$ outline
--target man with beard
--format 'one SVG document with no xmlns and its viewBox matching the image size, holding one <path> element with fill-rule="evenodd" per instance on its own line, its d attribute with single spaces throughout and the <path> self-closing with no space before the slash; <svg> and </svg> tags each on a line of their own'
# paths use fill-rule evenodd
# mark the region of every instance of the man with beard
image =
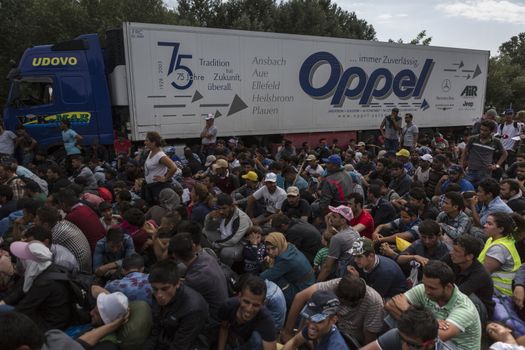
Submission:
<svg viewBox="0 0 525 350">
<path fill-rule="evenodd" d="M 246 210 L 248 215 L 252 218 L 252 222 L 257 225 L 261 225 L 271 220 L 274 214 L 280 213 L 284 201 L 287 197 L 286 191 L 277 186 L 277 175 L 274 173 L 267 173 L 264 180 L 265 185 L 248 197 L 247 207 Z M 258 217 L 254 217 L 253 209 L 255 202 L 262 198 L 266 204 L 266 212 Z"/>
<path fill-rule="evenodd" d="M 216 161 L 212 166 L 215 175 L 214 178 L 216 186 L 224 193 L 229 194 L 234 190 L 240 186 L 238 177 L 233 174 L 231 174 L 229 168 L 229 164 L 227 160 L 221 158 L 216 160 Z"/>
<path fill-rule="evenodd" d="M 416 286 L 405 293 L 395 296 L 385 304 L 385 308 L 394 319 L 399 319 L 402 313 L 408 310 L 411 305 L 418 305 L 430 309 L 438 320 L 439 325 L 438 338 L 446 342 L 451 341 L 452 345 L 459 350 L 479 350 L 481 346 L 481 324 L 477 309 L 467 295 L 463 294 L 454 283 L 455 279 L 454 273 L 450 267 L 441 261 L 429 261 L 423 269 L 423 283 Z"/>
<path fill-rule="evenodd" d="M 519 183 L 515 180 L 507 179 L 500 182 L 500 196 L 513 211 L 522 214 L 525 212 L 525 197 L 523 197 L 523 193 L 520 189 Z"/>
<path fill-rule="evenodd" d="M 480 131 L 479 135 L 472 136 L 465 147 L 460 163 L 466 170 L 466 179 L 476 185 L 484 179 L 491 176 L 493 171 L 498 170 L 504 163 L 507 157 L 508 153 L 503 147 L 501 142 L 492 135 L 496 125 L 493 120 L 482 120 L 480 127 Z M 495 157 L 497 153 L 500 157 Z"/>
<path fill-rule="evenodd" d="M 219 319 L 221 323 L 218 341 L 218 350 L 224 350 L 228 344 L 229 349 L 236 350 L 252 349 L 275 350 L 277 337 L 275 333 L 275 329 L 274 322 L 270 313 L 264 306 L 267 289 L 266 284 L 263 279 L 257 276 L 250 276 L 244 282 L 238 297 L 230 298 L 219 310 Z"/>
<path fill-rule="evenodd" d="M 230 266 L 236 261 L 242 261 L 242 253 L 244 246 L 242 240 L 248 229 L 253 225 L 248 215 L 234 205 L 231 196 L 222 193 L 217 196 L 216 205 L 217 209 L 209 213 L 206 217 L 204 225 L 206 234 L 208 238 L 212 243 L 212 247 L 216 252 L 222 262 Z"/>
<path fill-rule="evenodd" d="M 516 179 L 520 187 L 520 189 L 524 194 L 525 192 L 525 161 L 520 162 L 515 163 L 516 165 Z"/>
</svg>

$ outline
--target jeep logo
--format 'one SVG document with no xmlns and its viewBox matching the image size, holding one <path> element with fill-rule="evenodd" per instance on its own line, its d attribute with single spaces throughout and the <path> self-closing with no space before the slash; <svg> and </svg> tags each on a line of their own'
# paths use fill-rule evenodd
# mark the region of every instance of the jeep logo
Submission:
<svg viewBox="0 0 525 350">
<path fill-rule="evenodd" d="M 463 106 L 464 107 L 472 107 L 474 106 L 474 102 L 472 102 L 464 101 Z"/>
<path fill-rule="evenodd" d="M 477 95 L 477 86 L 466 86 L 461 94 L 462 98 L 463 96 L 468 97 L 476 97 Z"/>
</svg>

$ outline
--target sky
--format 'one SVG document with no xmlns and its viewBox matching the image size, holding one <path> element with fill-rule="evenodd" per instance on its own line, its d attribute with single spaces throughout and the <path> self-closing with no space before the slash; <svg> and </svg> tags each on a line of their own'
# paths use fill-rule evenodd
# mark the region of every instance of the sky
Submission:
<svg viewBox="0 0 525 350">
<path fill-rule="evenodd" d="M 377 0 L 359 1 L 347 0 L 332 0 L 345 10 L 354 11 L 358 17 L 365 20 L 374 26 L 378 40 L 382 41 L 402 39 L 406 42 L 414 38 L 422 30 L 426 30 L 428 36 L 432 37 L 431 45 L 486 50 L 490 50 L 492 56 L 497 55 L 499 46 L 513 36 L 525 31 L 525 0 Z M 176 6 L 176 0 L 165 0 L 169 7 Z"/>
<path fill-rule="evenodd" d="M 426 30 L 428 36 L 432 37 L 431 45 L 486 50 L 490 50 L 492 56 L 497 55 L 499 46 L 513 36 L 525 31 L 525 0 L 400 0 L 396 1 L 388 0 L 373 0 L 365 1 L 337 0 L 336 3 L 342 8 L 349 11 L 355 11 L 356 15 L 374 26 L 378 40 L 386 41 L 390 38 L 396 40 L 400 38 L 406 42 L 414 38 L 422 30 Z"/>
</svg>

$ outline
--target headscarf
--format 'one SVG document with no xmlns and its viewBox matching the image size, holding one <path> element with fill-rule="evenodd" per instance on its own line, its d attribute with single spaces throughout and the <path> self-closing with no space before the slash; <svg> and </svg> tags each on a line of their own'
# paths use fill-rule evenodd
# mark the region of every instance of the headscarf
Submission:
<svg viewBox="0 0 525 350">
<path fill-rule="evenodd" d="M 288 243 L 285 237 L 282 233 L 278 232 L 273 232 L 269 234 L 268 234 L 265 239 L 265 243 L 271 245 L 279 249 L 279 255 L 286 251 L 288 247 Z"/>
<path fill-rule="evenodd" d="M 18 257 L 20 262 L 24 269 L 24 275 L 23 292 L 26 293 L 30 290 L 35 279 L 52 264 L 52 252 L 42 243 L 38 241 L 34 241 L 27 244 L 23 242 L 14 242 L 10 247 L 13 254 Z M 18 251 L 13 249 L 13 245 L 17 243 L 25 244 L 25 247 L 20 245 L 24 251 Z"/>
<path fill-rule="evenodd" d="M 180 198 L 179 196 L 173 189 L 169 188 L 164 188 L 166 189 L 161 190 L 159 194 L 159 202 L 160 206 L 170 211 L 174 210 L 179 204 L 180 206 Z"/>
</svg>

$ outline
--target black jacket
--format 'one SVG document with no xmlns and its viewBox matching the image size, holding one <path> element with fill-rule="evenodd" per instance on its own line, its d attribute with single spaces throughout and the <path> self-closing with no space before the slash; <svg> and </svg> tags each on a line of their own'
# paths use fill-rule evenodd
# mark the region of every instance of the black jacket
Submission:
<svg viewBox="0 0 525 350">
<path fill-rule="evenodd" d="M 286 232 L 284 233 L 288 242 L 293 243 L 305 256 L 312 264 L 315 256 L 322 246 L 321 241 L 321 235 L 319 231 L 315 226 L 297 219 L 292 219 Z"/>
<path fill-rule="evenodd" d="M 181 285 L 178 289 L 175 295 L 168 305 L 161 307 L 155 301 L 153 307 L 153 325 L 150 335 L 143 348 L 145 350 L 185 350 L 204 349 L 201 339 L 205 339 L 206 320 L 208 319 L 208 305 L 201 295 L 188 286 Z"/>
<path fill-rule="evenodd" d="M 5 303 L 15 307 L 15 311 L 26 314 L 29 317 L 43 330 L 56 329 L 64 330 L 70 326 L 73 320 L 74 307 L 70 289 L 66 281 L 59 281 L 42 278 L 42 274 L 34 280 L 31 287 L 27 293 L 22 293 L 23 278 L 20 280 L 20 284 L 15 292 L 4 299 Z M 55 265 L 51 265 L 45 272 L 60 272 Z"/>
</svg>

